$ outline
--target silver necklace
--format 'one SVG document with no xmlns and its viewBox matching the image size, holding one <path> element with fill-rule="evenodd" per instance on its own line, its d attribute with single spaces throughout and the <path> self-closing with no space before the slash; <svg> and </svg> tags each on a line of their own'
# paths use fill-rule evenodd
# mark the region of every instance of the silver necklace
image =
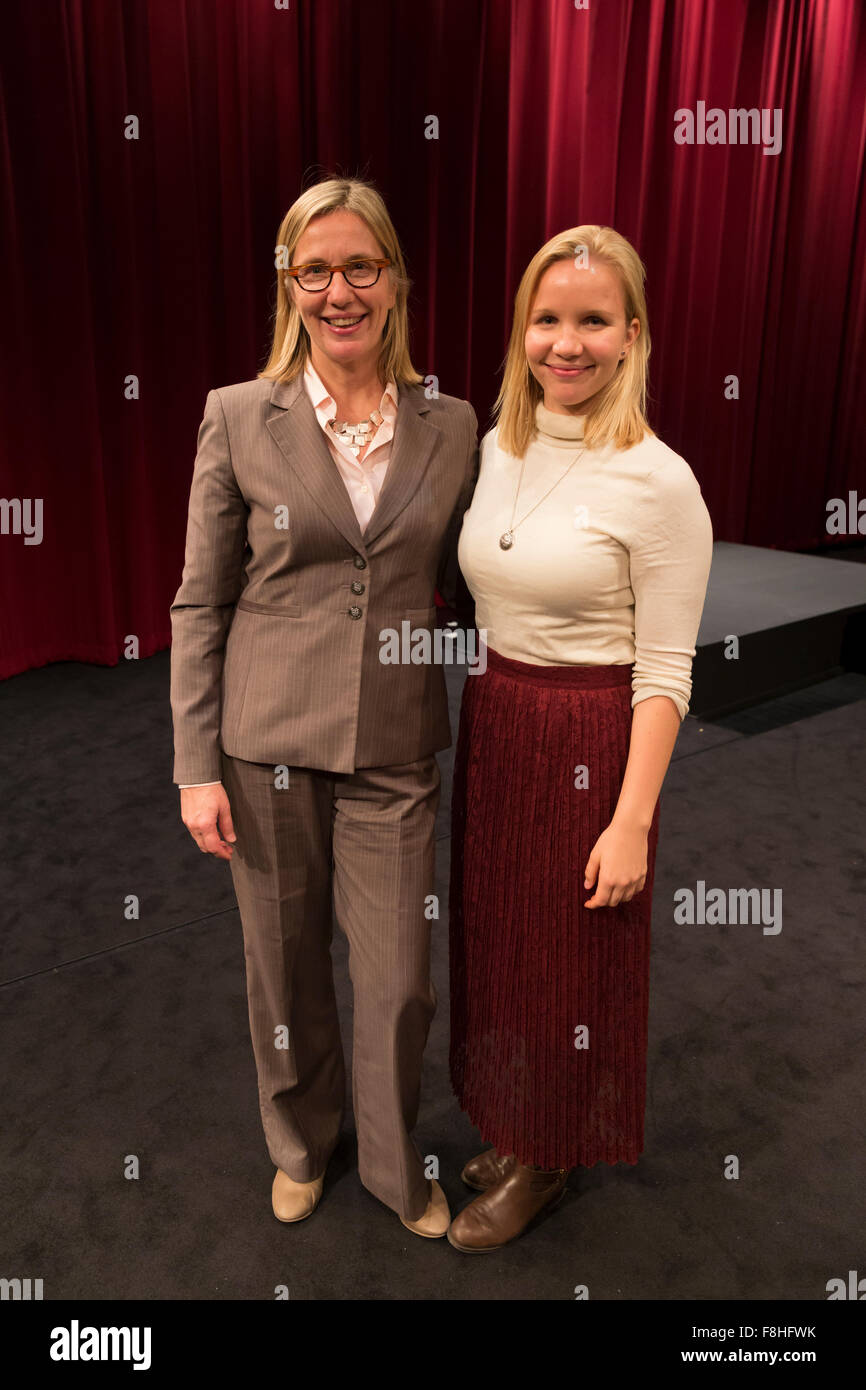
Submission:
<svg viewBox="0 0 866 1390">
<path fill-rule="evenodd" d="M 522 461 L 518 487 L 513 506 L 511 523 L 509 527 L 499 538 L 499 545 L 505 551 L 509 550 L 514 545 L 514 532 L 550 494 L 565 477 L 584 452 L 585 447 L 571 462 L 565 471 L 548 490 L 516 524 L 514 519 L 525 467 L 525 453 Z"/>
<path fill-rule="evenodd" d="M 327 422 L 335 435 L 353 454 L 357 458 L 361 449 L 366 446 L 382 419 L 378 411 L 374 410 L 366 420 L 353 424 L 346 421 L 338 422 L 335 417 Z"/>
</svg>

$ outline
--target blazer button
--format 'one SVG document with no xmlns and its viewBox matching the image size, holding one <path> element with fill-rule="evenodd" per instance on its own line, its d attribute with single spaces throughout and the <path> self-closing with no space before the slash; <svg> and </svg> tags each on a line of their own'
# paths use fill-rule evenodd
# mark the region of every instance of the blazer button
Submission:
<svg viewBox="0 0 866 1390">
<path fill-rule="evenodd" d="M 353 606 L 348 609 L 349 616 L 353 619 L 359 619 L 362 615 L 362 608 L 355 606 Z"/>
<path fill-rule="evenodd" d="M 354 566 L 358 569 L 365 569 L 367 564 L 366 560 L 361 556 L 356 554 L 354 558 Z"/>
<path fill-rule="evenodd" d="M 352 581 L 351 588 L 352 593 L 359 595 L 365 593 L 365 585 L 359 581 Z"/>
</svg>

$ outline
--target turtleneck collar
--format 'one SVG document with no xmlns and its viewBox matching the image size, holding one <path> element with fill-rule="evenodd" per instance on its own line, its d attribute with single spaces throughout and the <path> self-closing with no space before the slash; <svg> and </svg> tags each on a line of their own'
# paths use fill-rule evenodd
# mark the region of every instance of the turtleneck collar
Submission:
<svg viewBox="0 0 866 1390">
<path fill-rule="evenodd" d="M 568 415 L 550 411 L 540 400 L 536 406 L 536 427 L 539 438 L 546 439 L 558 445 L 567 447 L 577 440 L 582 440 L 584 436 L 585 415 L 581 414 Z"/>
</svg>

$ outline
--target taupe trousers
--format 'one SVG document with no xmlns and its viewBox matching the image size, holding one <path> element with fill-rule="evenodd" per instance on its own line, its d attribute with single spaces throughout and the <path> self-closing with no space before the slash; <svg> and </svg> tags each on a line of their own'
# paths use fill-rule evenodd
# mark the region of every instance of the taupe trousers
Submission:
<svg viewBox="0 0 866 1390">
<path fill-rule="evenodd" d="M 423 1215 L 428 1198 L 423 1159 L 409 1135 L 417 1121 L 423 1053 L 437 1000 L 429 972 L 430 924 L 425 901 L 433 891 L 434 829 L 441 779 L 435 755 L 404 766 L 360 770 L 344 776 L 291 767 L 286 788 L 276 790 L 274 766 L 251 763 L 223 754 L 223 777 L 238 838 L 231 866 L 243 929 L 250 1022 L 264 1132 L 271 1161 L 299 1183 L 323 1174 L 339 1135 L 345 1100 L 345 1070 L 331 965 L 332 907 L 349 944 L 349 967 L 354 990 L 352 1091 L 361 1182 L 380 1200 L 410 1221 Z"/>
</svg>

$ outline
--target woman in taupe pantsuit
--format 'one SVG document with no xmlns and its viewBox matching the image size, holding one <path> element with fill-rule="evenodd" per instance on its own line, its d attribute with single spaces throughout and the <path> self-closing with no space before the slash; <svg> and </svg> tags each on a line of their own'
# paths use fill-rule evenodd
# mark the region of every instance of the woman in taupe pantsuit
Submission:
<svg viewBox="0 0 866 1390">
<path fill-rule="evenodd" d="M 410 1230 L 427 1237 L 444 1236 L 450 1219 L 446 1198 L 409 1136 L 417 1118 L 423 1049 L 437 1001 L 428 970 L 434 822 L 440 796 L 436 752 L 452 742 L 441 665 L 381 661 L 385 632 L 434 629 L 436 587 L 452 605 L 457 593 L 456 540 L 477 471 L 477 422 L 469 402 L 425 390 L 409 358 L 406 305 L 408 282 L 396 233 L 378 192 L 358 179 L 328 179 L 303 193 L 285 215 L 277 237 L 277 305 L 271 358 L 257 379 L 209 392 L 191 489 L 184 575 L 172 607 L 171 694 L 182 817 L 201 851 L 230 861 L 243 929 L 250 1020 L 266 1146 L 275 1165 L 272 1206 L 280 1221 L 304 1220 L 317 1206 L 345 1107 L 345 1074 L 330 959 L 332 907 L 348 939 L 354 995 L 353 1093 L 360 1179 Z"/>
</svg>

